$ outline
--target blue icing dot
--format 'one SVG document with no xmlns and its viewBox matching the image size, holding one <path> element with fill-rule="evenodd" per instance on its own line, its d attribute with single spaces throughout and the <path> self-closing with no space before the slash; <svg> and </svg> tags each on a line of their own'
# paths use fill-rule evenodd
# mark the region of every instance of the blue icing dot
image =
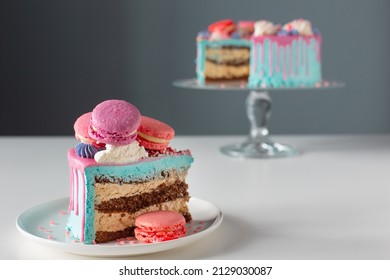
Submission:
<svg viewBox="0 0 390 280">
<path fill-rule="evenodd" d="M 209 37 L 210 36 L 210 32 L 206 31 L 200 31 L 200 33 L 199 31 L 197 35 L 200 37 L 204 37 L 202 38 L 206 37 Z"/>
<path fill-rule="evenodd" d="M 76 153 L 79 157 L 86 158 L 94 158 L 94 156 L 98 151 L 98 149 L 94 146 L 90 144 L 80 143 L 75 148 Z"/>
<path fill-rule="evenodd" d="M 292 36 L 299 35 L 299 32 L 295 29 L 293 29 L 289 31 L 288 34 L 288 35 Z"/>
<path fill-rule="evenodd" d="M 280 36 L 287 36 L 288 34 L 289 33 L 285 30 L 283 29 L 279 31 L 278 31 L 277 35 Z"/>
</svg>

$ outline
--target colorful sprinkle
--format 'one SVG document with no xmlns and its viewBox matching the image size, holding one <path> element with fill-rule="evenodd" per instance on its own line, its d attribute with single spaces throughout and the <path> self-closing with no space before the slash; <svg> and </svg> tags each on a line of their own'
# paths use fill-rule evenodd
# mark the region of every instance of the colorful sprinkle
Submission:
<svg viewBox="0 0 390 280">
<path fill-rule="evenodd" d="M 56 224 L 57 223 L 53 220 L 49 221 L 49 223 L 50 226 L 55 226 Z"/>
<path fill-rule="evenodd" d="M 51 235 L 49 235 L 48 234 L 47 239 L 52 240 L 55 238 Z"/>
<path fill-rule="evenodd" d="M 38 230 L 40 231 L 44 231 L 46 229 L 42 226 L 38 226 Z"/>
<path fill-rule="evenodd" d="M 65 211 L 61 211 L 57 214 L 61 216 L 67 215 L 67 212 Z"/>
</svg>

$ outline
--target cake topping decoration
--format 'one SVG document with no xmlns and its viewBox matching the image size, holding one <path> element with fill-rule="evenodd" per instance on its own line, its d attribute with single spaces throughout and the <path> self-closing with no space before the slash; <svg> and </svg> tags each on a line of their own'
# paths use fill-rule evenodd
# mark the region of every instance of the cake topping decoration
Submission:
<svg viewBox="0 0 390 280">
<path fill-rule="evenodd" d="M 209 25 L 208 29 L 211 34 L 209 39 L 212 40 L 222 40 L 229 39 L 236 28 L 234 21 L 230 19 L 226 19 L 219 21 Z"/>
<path fill-rule="evenodd" d="M 167 124 L 158 120 L 146 116 L 142 116 L 140 125 L 137 132 L 137 141 L 143 146 L 148 149 L 155 150 L 162 150 L 167 148 L 170 142 L 173 138 L 175 133 L 173 128 Z"/>
<path fill-rule="evenodd" d="M 303 19 L 296 19 L 284 25 L 284 26 L 281 28 L 287 32 L 291 32 L 293 30 L 299 34 L 295 34 L 296 35 L 309 36 L 313 35 L 313 32 L 311 22 L 307 20 Z M 295 35 L 294 34 L 290 34 L 293 35 Z"/>
<path fill-rule="evenodd" d="M 253 34 L 254 30 L 254 22 L 252 21 L 240 21 L 239 20 L 237 30 L 238 28 L 238 34 L 239 34 L 241 38 L 249 38 Z"/>
<path fill-rule="evenodd" d="M 276 33 L 280 30 L 281 26 L 280 24 L 274 25 L 272 22 L 264 20 L 260 20 L 260 21 L 255 22 L 254 27 L 254 36 L 273 35 L 278 34 Z"/>
<path fill-rule="evenodd" d="M 75 136 L 75 138 L 83 143 L 90 143 L 94 142 L 94 140 L 90 138 L 88 132 L 88 128 L 90 124 L 90 121 L 92 113 L 93 112 L 89 112 L 82 115 L 78 118 L 74 124 Z"/>
<path fill-rule="evenodd" d="M 76 147 L 75 149 L 76 153 L 79 157 L 86 158 L 90 158 L 90 159 L 94 158 L 94 156 L 98 151 L 98 149 L 94 146 L 91 144 L 79 143 Z"/>
<path fill-rule="evenodd" d="M 89 136 L 97 141 L 102 143 L 120 146 L 123 145 L 127 145 L 133 142 L 136 137 L 136 132 L 140 122 L 140 113 L 138 109 L 127 101 L 121 100 L 107 100 L 97 105 L 92 112 L 89 129 Z"/>
<path fill-rule="evenodd" d="M 106 150 L 100 151 L 95 154 L 94 158 L 96 162 L 101 163 L 124 164 L 133 162 L 148 156 L 148 154 L 143 147 L 142 148 L 136 140 L 130 144 L 122 146 L 116 146 L 109 144 L 106 145 Z"/>
<path fill-rule="evenodd" d="M 208 31 L 202 31 L 198 33 L 197 40 L 208 40 L 212 41 L 234 39 L 242 39 L 249 40 L 253 36 L 274 36 L 272 35 L 281 36 L 308 36 L 320 34 L 317 28 L 313 28 L 310 21 L 303 19 L 296 19 L 284 25 L 276 24 L 266 20 L 250 21 L 240 21 L 236 24 L 233 20 L 229 19 L 218 21 L 212 24 L 208 27 Z"/>
</svg>

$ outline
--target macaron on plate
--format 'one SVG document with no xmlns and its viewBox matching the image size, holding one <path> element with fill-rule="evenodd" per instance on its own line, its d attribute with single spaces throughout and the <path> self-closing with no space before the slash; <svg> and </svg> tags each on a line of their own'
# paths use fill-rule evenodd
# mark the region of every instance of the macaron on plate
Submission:
<svg viewBox="0 0 390 280">
<path fill-rule="evenodd" d="M 154 211 L 142 214 L 136 218 L 135 223 L 136 227 L 135 231 L 135 235 L 136 239 L 144 242 L 151 243 L 161 242 L 176 239 L 185 236 L 186 232 L 185 226 L 186 222 L 184 216 L 179 213 L 173 211 L 163 210 L 158 211 Z"/>
<path fill-rule="evenodd" d="M 192 197 L 188 204 L 193 220 L 183 225 L 183 220 L 175 215 L 173 217 L 168 215 L 164 211 L 165 218 L 157 215 L 147 216 L 138 221 L 141 234 L 145 234 L 145 238 L 151 238 L 158 242 L 148 243 L 150 239 L 143 241 L 138 240 L 134 237 L 131 237 L 107 243 L 87 245 L 77 242 L 69 237 L 64 230 L 67 222 L 67 211 L 69 198 L 64 198 L 44 203 L 30 208 L 21 213 L 16 220 L 16 226 L 20 233 L 25 237 L 46 246 L 73 254 L 89 256 L 107 256 L 111 257 L 120 256 L 131 256 L 142 255 L 166 251 L 179 248 L 190 244 L 206 237 L 217 229 L 221 224 L 223 217 L 222 213 L 218 207 L 208 201 Z M 197 246 L 203 246 L 205 252 L 212 251 L 212 244 L 206 243 L 197 243 Z M 182 249 L 191 252 L 192 248 L 188 246 Z M 223 242 L 223 234 L 217 238 Z"/>
</svg>

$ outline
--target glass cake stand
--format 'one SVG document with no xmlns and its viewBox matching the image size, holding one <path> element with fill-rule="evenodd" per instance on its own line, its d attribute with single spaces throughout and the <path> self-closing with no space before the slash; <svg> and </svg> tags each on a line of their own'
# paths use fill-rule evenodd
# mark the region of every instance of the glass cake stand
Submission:
<svg viewBox="0 0 390 280">
<path fill-rule="evenodd" d="M 202 85 L 198 83 L 196 79 L 184 79 L 173 81 L 173 86 L 189 89 L 205 90 L 224 91 L 250 91 L 246 101 L 247 116 L 250 123 L 250 132 L 248 137 L 244 142 L 240 143 L 231 144 L 221 147 L 221 152 L 226 155 L 239 158 L 278 158 L 296 156 L 301 152 L 295 147 L 275 142 L 271 139 L 268 128 L 268 124 L 271 114 L 271 106 L 272 102 L 269 91 L 304 90 L 318 90 L 339 88 L 344 86 L 344 83 L 332 81 L 323 81 L 311 87 L 268 87 L 248 88 L 245 82 L 210 83 Z"/>
</svg>

